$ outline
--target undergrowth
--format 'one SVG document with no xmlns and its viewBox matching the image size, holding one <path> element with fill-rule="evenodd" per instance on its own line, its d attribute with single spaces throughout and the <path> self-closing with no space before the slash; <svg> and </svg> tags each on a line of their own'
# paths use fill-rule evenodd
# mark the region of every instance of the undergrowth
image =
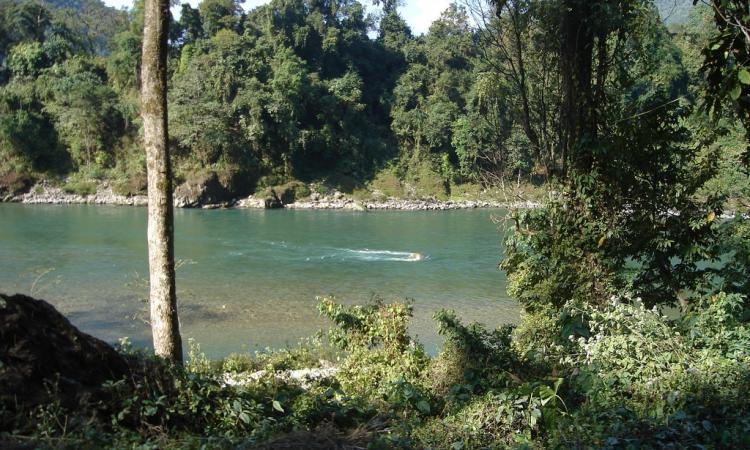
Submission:
<svg viewBox="0 0 750 450">
<path fill-rule="evenodd" d="M 30 411 L 0 410 L 6 430 L 1 439 L 32 443 L 37 448 L 322 448 L 334 445 L 347 448 L 738 448 L 750 446 L 750 420 L 745 394 L 750 386 L 750 330 L 743 318 L 744 299 L 736 295 L 721 294 L 699 299 L 688 313 L 672 319 L 628 296 L 615 297 L 599 306 L 568 304 L 560 311 L 541 310 L 525 317 L 519 329 L 507 326 L 489 330 L 476 323 L 464 324 L 453 311 L 440 311 L 434 316 L 445 341 L 441 354 L 431 358 L 407 332 L 412 311 L 410 303 L 376 300 L 364 306 L 345 307 L 332 298 L 320 299 L 319 312 L 334 323 L 329 333 L 291 348 L 248 355 L 232 355 L 220 361 L 209 361 L 193 343 L 185 366 L 173 366 L 123 344 L 119 349 L 131 361 L 131 376 L 104 384 L 101 399 L 71 410 L 54 401 Z M 306 382 L 283 375 L 292 369 L 332 367 L 336 360 L 336 375 Z M 231 386 L 225 382 L 227 374 L 256 374 L 251 380 Z M 562 317 L 575 317 L 577 326 L 551 326 Z"/>
</svg>

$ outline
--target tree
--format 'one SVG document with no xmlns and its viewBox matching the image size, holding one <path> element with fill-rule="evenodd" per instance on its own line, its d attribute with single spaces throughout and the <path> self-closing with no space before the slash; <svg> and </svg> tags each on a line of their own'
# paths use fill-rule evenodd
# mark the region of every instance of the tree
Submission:
<svg viewBox="0 0 750 450">
<path fill-rule="evenodd" d="M 176 362 L 182 362 L 182 347 L 177 314 L 175 283 L 172 178 L 168 147 L 167 102 L 167 43 L 169 23 L 169 2 L 165 0 L 146 0 L 142 54 L 142 112 L 148 183 L 148 241 L 150 280 L 150 313 L 154 347 L 157 355 Z"/>
<path fill-rule="evenodd" d="M 244 0 L 203 0 L 198 7 L 200 14 L 200 18 L 202 21 L 202 29 L 208 36 L 212 36 L 222 29 L 235 29 L 239 21 L 239 16 L 242 10 L 241 6 Z"/>
<path fill-rule="evenodd" d="M 560 79 L 560 114 L 554 119 L 559 132 L 560 178 L 553 183 L 556 192 L 547 207 L 520 213 L 506 247 L 506 258 L 502 265 L 508 274 L 510 290 L 528 310 L 550 306 L 559 307 L 571 301 L 598 303 L 625 289 L 635 293 L 648 304 L 687 304 L 689 293 L 710 291 L 718 284 L 705 282 L 712 274 L 704 263 L 718 261 L 723 252 L 717 248 L 717 217 L 722 213 L 722 196 L 697 193 L 715 173 L 716 152 L 704 148 L 702 139 L 690 135 L 684 124 L 691 110 L 686 98 L 686 77 L 679 55 L 653 5 L 648 2 L 635 2 L 560 0 L 556 21 L 550 22 L 560 39 L 557 73 Z"/>
<path fill-rule="evenodd" d="M 706 97 L 704 105 L 707 110 L 718 115 L 727 104 L 733 105 L 746 131 L 746 136 L 750 142 L 750 17 L 747 0 L 712 0 L 707 2 L 713 10 L 716 29 L 703 52 L 704 63 L 701 69 L 705 76 Z M 750 145 L 743 156 L 745 165 L 750 167 Z"/>
<path fill-rule="evenodd" d="M 189 3 L 183 3 L 179 22 L 178 23 L 178 29 L 181 33 L 180 39 L 183 44 L 192 44 L 203 36 L 203 25 L 199 10 L 191 7 Z"/>
<path fill-rule="evenodd" d="M 43 111 L 52 118 L 60 140 L 66 145 L 73 161 L 80 167 L 94 163 L 100 167 L 106 167 L 113 161 L 112 154 L 117 139 L 122 136 L 123 126 L 122 116 L 118 109 L 118 99 L 116 94 L 103 77 L 104 69 L 95 65 L 80 57 L 70 59 L 46 71 L 39 79 L 40 91 L 44 92 L 45 105 Z"/>
</svg>

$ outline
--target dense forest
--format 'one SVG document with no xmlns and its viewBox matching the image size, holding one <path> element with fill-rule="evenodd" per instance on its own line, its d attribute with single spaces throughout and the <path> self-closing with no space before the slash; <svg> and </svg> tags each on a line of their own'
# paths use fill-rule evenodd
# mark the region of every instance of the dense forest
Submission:
<svg viewBox="0 0 750 450">
<path fill-rule="evenodd" d="M 196 9 L 183 4 L 179 19 L 170 23 L 168 74 L 170 147 L 178 182 L 211 175 L 237 195 L 296 180 L 324 182 L 347 190 L 367 186 L 397 194 L 441 197 L 465 185 L 491 186 L 513 181 L 542 185 L 546 198 L 535 208 L 514 208 L 500 215 L 505 246 L 499 267 L 507 274 L 508 292 L 522 308 L 519 323 L 490 330 L 478 323 L 464 323 L 455 311 L 441 310 L 433 316 L 444 343 L 438 355 L 429 355 L 408 330 L 413 308 L 409 302 L 380 300 L 356 307 L 335 298 L 318 298 L 318 312 L 332 323 L 329 330 L 297 346 L 211 361 L 191 342 L 184 365 L 176 353 L 168 360 L 122 342 L 116 349 L 78 332 L 48 304 L 19 295 L 0 297 L 0 444 L 57 448 L 402 448 L 406 449 L 561 448 L 750 448 L 750 229 L 748 225 L 750 148 L 750 18 L 747 0 L 676 1 L 626 0 L 472 0 L 448 8 L 425 35 L 414 36 L 398 11 L 399 1 L 378 1 L 378 16 L 366 15 L 363 4 L 350 0 L 276 0 L 248 12 L 231 0 L 205 0 Z M 77 184 L 106 179 L 128 192 L 143 190 L 144 168 L 139 114 L 139 60 L 143 22 L 141 3 L 125 14 L 95 5 L 2 2 L 2 87 L 0 93 L 0 156 L 6 185 L 29 186 L 28 179 L 45 177 Z M 295 370 L 314 371 L 313 379 L 295 377 Z"/>
<path fill-rule="evenodd" d="M 475 0 L 448 8 L 423 36 L 414 36 L 398 11 L 397 2 L 385 1 L 372 15 L 357 1 L 276 1 L 248 11 L 230 0 L 206 0 L 195 9 L 186 3 L 170 29 L 169 85 L 170 137 L 177 181 L 203 179 L 216 173 L 222 186 L 236 196 L 296 180 L 323 182 L 348 192 L 365 185 L 396 197 L 412 196 L 445 198 L 462 185 L 495 185 L 510 177 L 539 183 L 562 168 L 561 137 L 554 124 L 561 112 L 557 104 L 563 87 L 555 73 L 556 61 L 543 22 L 523 23 L 513 16 L 496 18 L 488 4 Z M 66 182 L 72 191 L 90 192 L 98 181 L 108 180 L 120 194 L 135 194 L 145 189 L 145 161 L 140 143 L 139 82 L 143 5 L 137 1 L 129 12 L 117 11 L 98 2 L 19 2 L 6 0 L 1 4 L 0 85 L 0 153 L 2 190 L 27 190 L 36 179 Z M 709 8 L 690 8 L 690 2 L 661 1 L 659 7 L 672 28 L 667 29 L 653 4 L 643 9 L 626 54 L 614 61 L 622 77 L 608 79 L 606 89 L 620 94 L 620 109 L 607 112 L 609 118 L 624 118 L 669 100 L 668 110 L 690 122 L 689 106 L 698 101 L 700 51 L 708 38 Z M 723 146 L 723 186 L 734 188 L 736 144 L 730 131 Z M 686 140 L 696 139 L 701 118 L 685 126 Z"/>
</svg>

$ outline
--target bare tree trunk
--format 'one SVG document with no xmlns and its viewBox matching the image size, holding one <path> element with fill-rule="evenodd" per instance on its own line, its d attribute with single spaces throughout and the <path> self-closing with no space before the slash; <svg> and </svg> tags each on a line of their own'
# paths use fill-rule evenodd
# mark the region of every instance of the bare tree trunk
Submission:
<svg viewBox="0 0 750 450">
<path fill-rule="evenodd" d="M 166 70 L 169 0 L 145 0 L 144 32 L 142 54 L 142 77 L 141 95 L 148 182 L 148 241 L 150 284 L 150 317 L 155 355 L 177 362 L 182 362 L 182 347 L 177 314 L 175 286 L 173 211 L 171 171 L 168 149 L 167 104 L 166 96 L 167 88 Z"/>
</svg>

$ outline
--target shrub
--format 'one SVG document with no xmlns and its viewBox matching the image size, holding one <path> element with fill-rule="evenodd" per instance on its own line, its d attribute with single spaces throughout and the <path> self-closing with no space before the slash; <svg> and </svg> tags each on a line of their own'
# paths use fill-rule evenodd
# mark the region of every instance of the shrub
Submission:
<svg viewBox="0 0 750 450">
<path fill-rule="evenodd" d="M 420 198 L 434 197 L 440 200 L 447 200 L 450 193 L 450 188 L 447 180 L 441 175 L 439 171 L 434 169 L 429 161 L 422 161 L 416 168 L 412 168 L 406 178 L 414 184 L 416 196 Z"/>
<path fill-rule="evenodd" d="M 405 190 L 399 178 L 390 170 L 383 170 L 377 174 L 371 183 L 371 188 L 382 193 L 385 197 L 404 198 L 405 196 Z"/>
<path fill-rule="evenodd" d="M 507 387 L 513 378 L 519 379 L 513 372 L 521 368 L 511 348 L 511 326 L 505 326 L 489 332 L 477 322 L 464 326 L 453 311 L 442 310 L 435 314 L 439 333 L 446 337 L 442 352 L 430 362 L 430 366 L 425 379 L 435 394 L 460 401 L 467 399 L 468 395 L 496 387 Z"/>
<path fill-rule="evenodd" d="M 70 194 L 74 194 L 82 196 L 86 196 L 95 194 L 97 190 L 97 184 L 91 181 L 73 180 L 66 183 L 63 187 L 63 191 Z"/>
<path fill-rule="evenodd" d="M 564 414 L 564 404 L 557 393 L 563 379 L 556 379 L 553 383 L 533 382 L 500 391 L 492 391 L 473 399 L 470 403 L 441 419 L 432 419 L 415 430 L 414 437 L 418 448 L 449 448 L 460 449 L 521 447 L 528 448 L 543 448 L 543 440 L 539 439 L 544 428 L 552 429 Z"/>
<path fill-rule="evenodd" d="M 147 179 L 145 174 L 140 173 L 132 176 L 126 179 L 115 181 L 112 185 L 113 192 L 119 195 L 128 197 L 146 193 L 147 187 Z"/>
<path fill-rule="evenodd" d="M 329 341 L 348 354 L 341 366 L 337 377 L 344 391 L 349 395 L 353 395 L 382 406 L 389 399 L 400 407 L 413 404 L 416 408 L 424 412 L 430 409 L 419 403 L 427 396 L 420 393 L 420 378 L 429 360 L 422 347 L 411 339 L 408 333 L 408 327 L 412 312 L 411 304 L 399 302 L 388 304 L 377 298 L 365 306 L 355 306 L 347 308 L 335 302 L 334 298 L 322 298 L 319 303 L 318 308 L 321 314 L 331 320 L 336 326 L 329 334 Z"/>
<path fill-rule="evenodd" d="M 512 346 L 517 355 L 524 361 L 525 365 L 533 367 L 535 371 L 542 373 L 549 371 L 554 366 L 559 366 L 561 357 L 574 351 L 574 343 L 568 339 L 569 334 L 582 335 L 587 335 L 588 331 L 579 315 L 572 315 L 549 306 L 543 306 L 534 311 L 521 311 L 521 323 L 513 331 Z"/>
<path fill-rule="evenodd" d="M 576 369 L 572 378 L 575 390 L 582 396 L 583 404 L 566 426 L 558 430 L 561 446 L 597 445 L 630 442 L 637 446 L 654 447 L 669 442 L 714 446 L 741 445 L 744 434 L 726 435 L 727 430 L 748 430 L 748 403 L 736 393 L 747 391 L 750 386 L 750 373 L 746 324 L 737 320 L 740 301 L 737 297 L 720 294 L 707 301 L 701 300 L 698 308 L 679 322 L 672 321 L 655 309 L 646 309 L 639 300 L 627 297 L 615 298 L 602 307 L 587 306 L 581 309 L 590 332 L 589 337 L 570 335 L 579 348 L 569 354 L 567 363 Z M 733 347 L 731 340 L 738 340 L 741 346 Z M 723 431 L 717 433 L 719 423 Z"/>
<path fill-rule="evenodd" d="M 283 204 L 289 204 L 293 203 L 297 200 L 310 196 L 311 192 L 307 185 L 298 181 L 292 181 L 287 183 L 269 188 Z"/>
<path fill-rule="evenodd" d="M 463 183 L 461 184 L 452 184 L 450 189 L 452 198 L 461 199 L 467 198 L 468 199 L 475 199 L 479 198 L 482 193 L 482 186 L 478 184 L 472 183 Z"/>
</svg>

